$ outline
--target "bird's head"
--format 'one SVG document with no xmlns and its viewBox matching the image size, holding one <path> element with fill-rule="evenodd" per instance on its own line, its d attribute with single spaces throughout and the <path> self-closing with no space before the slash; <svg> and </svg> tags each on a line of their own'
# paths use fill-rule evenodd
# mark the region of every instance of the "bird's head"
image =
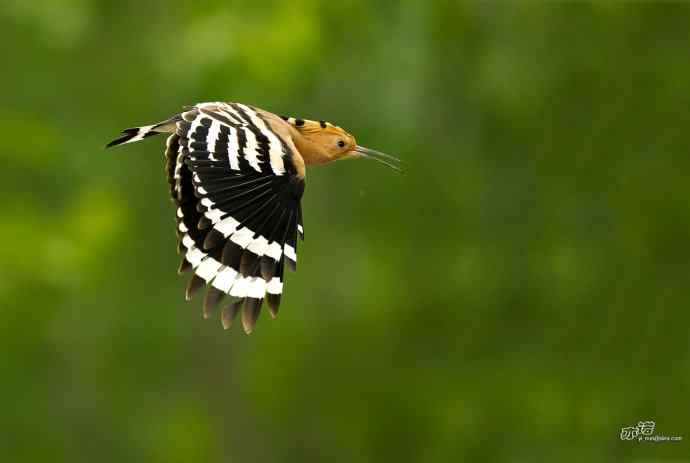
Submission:
<svg viewBox="0 0 690 463">
<path fill-rule="evenodd" d="M 401 161 L 395 157 L 357 145 L 355 137 L 343 129 L 328 122 L 289 118 L 283 118 L 297 131 L 297 136 L 293 137 L 295 144 L 302 155 L 306 164 L 321 164 L 345 158 L 365 157 L 376 160 L 398 171 L 402 171 Z"/>
</svg>

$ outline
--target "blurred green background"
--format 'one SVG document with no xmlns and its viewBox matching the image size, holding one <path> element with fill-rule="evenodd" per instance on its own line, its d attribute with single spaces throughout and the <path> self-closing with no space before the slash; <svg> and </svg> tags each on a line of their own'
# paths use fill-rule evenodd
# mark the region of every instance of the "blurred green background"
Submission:
<svg viewBox="0 0 690 463">
<path fill-rule="evenodd" d="M 0 453 L 7 462 L 198 462 L 686 461 L 690 451 L 690 5 L 460 3 L 451 1 L 190 1 L 3 0 L 0 10 L 0 37 L 5 51 L 0 82 L 0 156 L 5 172 L 0 188 Z M 101 148 L 123 128 L 165 119 L 186 104 L 212 100 L 241 101 L 279 113 L 332 121 L 354 133 L 361 144 L 397 155 L 410 163 L 405 177 L 365 160 L 310 169 L 304 201 L 306 240 L 301 247 L 299 271 L 289 276 L 280 316 L 274 322 L 264 313 L 251 337 L 201 318 L 201 298 L 184 303 L 184 279 L 176 275 L 174 213 L 163 172 L 162 137 L 108 152 Z M 643 420 L 656 420 L 656 434 L 685 437 L 681 443 L 622 443 L 619 430 Z"/>
</svg>

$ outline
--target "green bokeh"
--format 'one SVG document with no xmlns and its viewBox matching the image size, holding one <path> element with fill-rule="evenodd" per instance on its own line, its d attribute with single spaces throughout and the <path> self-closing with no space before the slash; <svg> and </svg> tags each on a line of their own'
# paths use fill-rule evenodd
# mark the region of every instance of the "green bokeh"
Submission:
<svg viewBox="0 0 690 463">
<path fill-rule="evenodd" d="M 0 188 L 0 460 L 11 462 L 235 462 L 690 461 L 690 6 L 665 4 L 465 3 L 449 1 L 188 1 L 4 0 L 0 6 L 0 39 L 4 48 L 0 87 L 0 157 L 5 171 Z M 306 233 L 297 273 L 289 275 L 280 316 L 275 321 L 263 314 L 252 336 L 201 319 L 201 301 L 183 302 L 184 279 L 177 276 L 173 208 L 167 197 L 160 138 L 106 152 L 101 147 L 125 127 L 162 120 L 187 104 L 211 100 L 242 101 L 279 113 L 332 121 L 354 133 L 361 144 L 395 154 L 410 164 L 406 177 L 361 160 L 310 169 L 303 203 Z M 658 435 L 684 436 L 682 443 L 622 443 L 619 430 L 643 420 L 656 420 Z"/>
</svg>

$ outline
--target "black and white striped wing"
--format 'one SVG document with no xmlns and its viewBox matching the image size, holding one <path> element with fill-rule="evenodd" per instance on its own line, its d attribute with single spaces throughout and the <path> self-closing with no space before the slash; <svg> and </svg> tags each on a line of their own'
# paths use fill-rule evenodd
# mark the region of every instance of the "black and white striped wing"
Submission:
<svg viewBox="0 0 690 463">
<path fill-rule="evenodd" d="M 197 105 L 182 114 L 177 126 L 177 132 L 168 138 L 166 154 L 167 162 L 166 168 L 173 198 L 177 205 L 177 224 L 180 252 L 184 254 L 181 270 L 192 269 L 194 274 L 187 289 L 188 298 L 202 286 L 209 285 L 203 308 L 207 317 L 225 294 L 238 299 L 223 310 L 223 323 L 227 328 L 241 308 L 243 325 L 248 333 L 252 330 L 265 298 L 274 317 L 277 312 L 283 287 L 285 261 L 294 269 L 296 265 L 297 234 L 302 234 L 302 218 L 300 201 L 304 190 L 304 180 L 298 176 L 292 159 L 294 155 L 290 145 L 274 132 L 258 112 L 246 105 L 231 103 L 207 103 Z"/>
</svg>

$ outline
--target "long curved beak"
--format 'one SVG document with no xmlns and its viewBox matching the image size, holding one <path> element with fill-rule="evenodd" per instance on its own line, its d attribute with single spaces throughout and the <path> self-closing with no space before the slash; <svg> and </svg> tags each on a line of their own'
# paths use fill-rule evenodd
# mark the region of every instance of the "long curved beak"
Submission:
<svg viewBox="0 0 690 463">
<path fill-rule="evenodd" d="M 371 149 L 359 146 L 356 146 L 354 150 L 357 154 L 384 164 L 400 173 L 404 173 L 404 163 L 399 159 L 384 153 Z"/>
</svg>

